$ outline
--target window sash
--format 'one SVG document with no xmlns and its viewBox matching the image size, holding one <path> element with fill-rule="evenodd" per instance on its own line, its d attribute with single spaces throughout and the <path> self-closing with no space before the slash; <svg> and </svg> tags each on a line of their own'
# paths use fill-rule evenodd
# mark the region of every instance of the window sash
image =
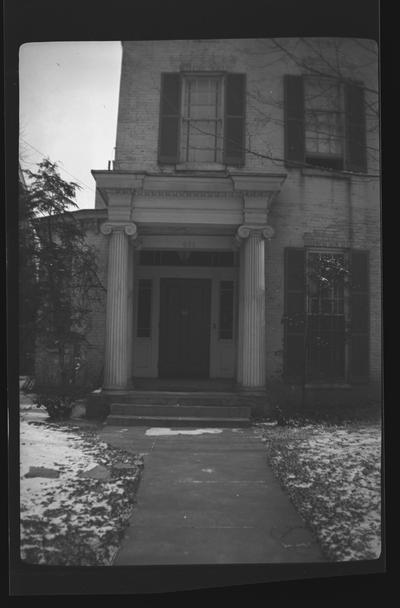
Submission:
<svg viewBox="0 0 400 608">
<path fill-rule="evenodd" d="M 329 282 L 322 281 L 317 285 L 311 270 L 313 261 L 319 261 L 335 259 L 342 265 L 346 267 L 348 263 L 347 257 L 344 253 L 334 252 L 308 251 L 306 261 L 307 272 L 306 277 L 307 288 L 306 293 L 307 336 L 306 363 L 306 376 L 308 381 L 330 381 L 345 380 L 347 373 L 347 364 L 348 358 L 346 338 L 346 327 L 348 316 L 348 291 L 343 274 L 336 279 L 332 278 Z"/>
<path fill-rule="evenodd" d="M 222 158 L 223 124 L 222 116 L 223 98 L 222 76 L 202 76 L 192 77 L 184 77 L 182 90 L 183 100 L 182 106 L 183 110 L 181 124 L 181 158 L 183 162 L 221 162 Z M 208 82 L 208 87 L 201 87 Z"/>
<path fill-rule="evenodd" d="M 305 81 L 304 94 L 305 100 L 305 152 L 307 157 L 343 158 L 345 147 L 345 123 L 344 100 L 344 89 L 341 84 L 330 79 L 307 77 Z"/>
</svg>

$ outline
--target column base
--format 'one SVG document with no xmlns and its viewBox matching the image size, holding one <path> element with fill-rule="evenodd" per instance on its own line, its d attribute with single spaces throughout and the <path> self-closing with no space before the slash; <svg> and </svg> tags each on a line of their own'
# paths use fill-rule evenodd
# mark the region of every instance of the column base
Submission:
<svg viewBox="0 0 400 608">
<path fill-rule="evenodd" d="M 265 385 L 257 387 L 251 387 L 245 386 L 238 384 L 237 386 L 237 390 L 242 393 L 245 394 L 253 395 L 258 396 L 266 396 L 267 394 L 267 389 Z"/>
<path fill-rule="evenodd" d="M 120 395 L 125 393 L 132 389 L 134 387 L 128 386 L 124 388 L 110 387 L 102 387 L 101 392 L 101 394 L 106 395 Z"/>
</svg>

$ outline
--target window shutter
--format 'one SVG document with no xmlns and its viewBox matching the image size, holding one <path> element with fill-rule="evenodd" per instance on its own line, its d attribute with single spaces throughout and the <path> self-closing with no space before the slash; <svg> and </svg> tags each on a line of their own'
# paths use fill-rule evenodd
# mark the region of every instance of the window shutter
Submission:
<svg viewBox="0 0 400 608">
<path fill-rule="evenodd" d="M 345 105 L 346 127 L 346 168 L 351 171 L 362 172 L 367 172 L 366 143 L 365 108 L 364 99 L 364 90 L 361 86 L 350 83 L 346 83 L 345 88 Z"/>
<path fill-rule="evenodd" d="M 369 265 L 368 252 L 364 251 L 353 251 L 351 255 L 351 327 L 350 350 L 350 378 L 353 383 L 362 383 L 368 381 L 369 367 Z"/>
<path fill-rule="evenodd" d="M 224 133 L 224 163 L 228 165 L 243 165 L 245 161 L 245 118 L 246 96 L 246 74 L 231 74 L 226 75 L 225 94 L 225 110 Z"/>
<path fill-rule="evenodd" d="M 304 249 L 290 247 L 285 249 L 284 271 L 285 291 L 284 314 L 284 375 L 287 382 L 300 383 L 303 379 L 305 360 L 305 346 L 304 342 L 305 338 L 305 253 Z"/>
<path fill-rule="evenodd" d="M 285 132 L 285 161 L 286 165 L 291 166 L 304 162 L 304 89 L 304 84 L 302 76 L 284 75 L 284 110 Z"/>
<path fill-rule="evenodd" d="M 160 120 L 159 127 L 159 142 L 158 159 L 159 163 L 175 163 L 179 162 L 179 134 L 181 107 L 181 79 L 179 73 L 162 73 L 161 78 Z"/>
</svg>

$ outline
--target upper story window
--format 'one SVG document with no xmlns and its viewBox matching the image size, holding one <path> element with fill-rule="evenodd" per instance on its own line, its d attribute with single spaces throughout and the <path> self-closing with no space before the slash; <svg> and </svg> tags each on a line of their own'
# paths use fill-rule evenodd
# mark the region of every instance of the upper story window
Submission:
<svg viewBox="0 0 400 608">
<path fill-rule="evenodd" d="M 343 170 L 345 125 L 344 120 L 344 97 L 342 84 L 330 79 L 307 78 L 304 83 L 305 91 L 305 163 L 323 165 Z"/>
<path fill-rule="evenodd" d="M 190 74 L 172 73 L 163 73 L 161 80 L 159 146 L 158 159 L 160 164 L 171 164 L 188 163 L 238 165 L 244 165 L 245 101 L 245 74 L 235 74 L 195 73 Z"/>
<path fill-rule="evenodd" d="M 364 90 L 361 85 L 346 81 L 341 81 L 327 77 L 295 76 L 284 77 L 285 137 L 285 160 L 289 166 L 317 167 L 358 172 L 367 172 Z"/>
<path fill-rule="evenodd" d="M 184 101 L 181 126 L 181 161 L 186 162 L 222 162 L 222 137 L 223 133 L 222 96 L 222 79 L 214 77 L 191 77 L 184 80 Z"/>
</svg>

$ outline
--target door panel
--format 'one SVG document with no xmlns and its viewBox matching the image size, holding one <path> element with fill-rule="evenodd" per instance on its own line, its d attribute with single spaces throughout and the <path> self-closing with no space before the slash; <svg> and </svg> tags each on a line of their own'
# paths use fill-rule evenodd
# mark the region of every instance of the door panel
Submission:
<svg viewBox="0 0 400 608">
<path fill-rule="evenodd" d="M 160 330 L 159 353 L 159 377 L 209 377 L 209 371 L 211 281 L 206 279 L 160 279 Z"/>
</svg>

